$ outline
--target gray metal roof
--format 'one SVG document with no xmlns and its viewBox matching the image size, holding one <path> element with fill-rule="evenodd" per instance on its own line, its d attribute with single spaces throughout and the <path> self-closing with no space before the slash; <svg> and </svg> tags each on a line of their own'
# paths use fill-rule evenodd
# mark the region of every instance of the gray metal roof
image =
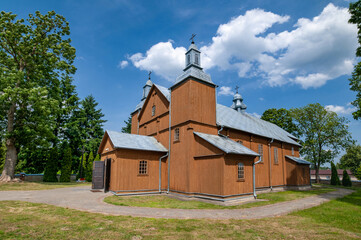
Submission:
<svg viewBox="0 0 361 240">
<path fill-rule="evenodd" d="M 228 154 L 238 154 L 243 155 L 260 156 L 257 153 L 249 149 L 243 145 L 232 140 L 226 137 L 224 137 L 216 135 L 212 135 L 198 132 L 194 132 L 195 135 L 199 137 Z"/>
<path fill-rule="evenodd" d="M 217 103 L 217 125 L 239 130 L 272 139 L 272 138 L 280 141 L 289 143 L 294 145 L 301 146 L 296 141 L 291 138 L 297 138 L 276 125 L 258 118 L 254 117 L 249 114 L 245 112 L 238 112 L 231 108 Z"/>
<path fill-rule="evenodd" d="M 172 87 L 176 85 L 177 85 L 184 80 L 185 80 L 190 77 L 193 77 L 209 84 L 214 85 L 215 85 L 212 81 L 210 75 L 207 74 L 202 70 L 193 66 L 191 67 L 185 71 L 184 71 L 182 75 L 178 76 L 176 80 L 174 85 Z"/>
<path fill-rule="evenodd" d="M 312 165 L 311 164 L 311 163 L 303 159 L 292 156 L 290 156 L 286 155 L 287 159 L 288 157 L 289 159 L 294 161 L 300 164 Z"/>
<path fill-rule="evenodd" d="M 169 102 L 170 100 L 170 90 L 168 88 L 155 84 L 154 84 L 167 99 Z M 143 106 L 146 99 L 144 99 L 140 101 L 137 105 L 133 112 L 133 113 L 141 109 Z"/>
<path fill-rule="evenodd" d="M 150 151 L 163 152 L 167 152 L 168 150 L 160 143 L 153 137 L 149 136 L 137 135 L 133 134 L 121 133 L 113 131 L 106 130 L 106 131 L 109 136 L 109 137 L 115 148 L 131 149 L 136 150 Z"/>
</svg>

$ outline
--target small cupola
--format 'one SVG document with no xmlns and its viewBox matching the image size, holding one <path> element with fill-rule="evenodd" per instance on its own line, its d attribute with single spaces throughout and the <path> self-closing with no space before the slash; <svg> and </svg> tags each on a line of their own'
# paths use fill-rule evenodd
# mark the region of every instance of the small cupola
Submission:
<svg viewBox="0 0 361 240">
<path fill-rule="evenodd" d="M 146 99 L 153 84 L 151 80 L 151 72 L 152 74 L 151 70 L 148 75 L 149 75 L 148 77 L 148 81 L 146 83 L 143 88 L 143 95 L 141 100 L 142 100 Z"/>
<path fill-rule="evenodd" d="M 233 98 L 233 103 L 231 107 L 232 108 L 237 111 L 240 112 L 246 112 L 244 111 L 248 108 L 247 107 L 243 102 L 243 99 L 241 95 L 238 92 L 238 88 L 240 87 L 236 86 L 236 93 Z"/>
<path fill-rule="evenodd" d="M 201 53 L 198 49 L 194 42 L 194 39 L 195 35 L 192 35 L 191 41 L 192 40 L 191 44 L 188 50 L 185 55 L 186 59 L 185 64 L 186 62 L 185 67 L 184 71 L 185 71 L 191 67 L 195 67 L 201 70 L 202 70 L 201 65 L 201 59 L 200 57 Z"/>
</svg>

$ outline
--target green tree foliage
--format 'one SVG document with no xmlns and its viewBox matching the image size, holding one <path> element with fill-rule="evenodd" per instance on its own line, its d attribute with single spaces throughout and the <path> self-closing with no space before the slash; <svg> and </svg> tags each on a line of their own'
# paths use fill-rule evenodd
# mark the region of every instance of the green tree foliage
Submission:
<svg viewBox="0 0 361 240">
<path fill-rule="evenodd" d="M 58 182 L 57 176 L 58 168 L 58 151 L 56 148 L 52 148 L 48 156 L 44 173 L 43 181 L 46 182 Z"/>
<path fill-rule="evenodd" d="M 19 151 L 23 145 L 32 144 L 33 148 L 38 145 L 44 145 L 54 138 L 54 131 L 56 122 L 56 114 L 59 110 L 59 103 L 56 97 L 61 79 L 69 78 L 77 69 L 72 65 L 75 57 L 75 49 L 70 45 L 71 40 L 66 37 L 70 34 L 69 25 L 64 18 L 53 11 L 43 15 L 38 11 L 33 14 L 29 14 L 28 20 L 16 19 L 16 14 L 2 12 L 0 14 L 0 116 L 1 126 L 5 126 L 4 138 L 7 152 L 4 167 L 0 181 L 10 181 L 14 176 Z"/>
<path fill-rule="evenodd" d="M 317 181 L 319 181 L 319 170 L 321 165 L 332 160 L 340 151 L 350 145 L 351 139 L 350 134 L 348 131 L 347 119 L 340 117 L 335 113 L 327 110 L 320 104 L 316 103 L 317 104 L 310 104 L 304 107 L 292 109 L 291 112 L 296 123 L 303 141 L 301 152 L 304 155 L 306 159 L 312 162 L 315 168 Z"/>
<path fill-rule="evenodd" d="M 331 185 L 340 185 L 340 180 L 338 176 L 337 170 L 335 165 L 331 160 Z"/>
<path fill-rule="evenodd" d="M 355 176 L 357 179 L 361 180 L 361 164 L 356 171 Z"/>
<path fill-rule="evenodd" d="M 352 77 L 349 79 L 350 83 L 350 89 L 355 92 L 356 92 L 356 99 L 351 103 L 356 107 L 356 111 L 352 114 L 355 119 L 360 119 L 361 117 L 361 62 L 360 62 L 354 66 L 354 70 L 352 74 Z M 348 22 L 356 25 L 358 29 L 358 39 L 359 45 L 361 44 L 361 1 L 359 0 L 359 1 L 352 3 L 350 3 L 349 10 L 351 17 Z M 356 50 L 356 55 L 357 57 L 361 57 L 361 46 L 359 46 Z"/>
<path fill-rule="evenodd" d="M 341 157 L 340 162 L 340 167 L 349 169 L 353 172 L 351 173 L 356 173 L 357 168 L 360 166 L 361 162 L 361 145 L 358 145 L 354 144 L 352 145 L 346 149 L 346 153 Z"/>
<path fill-rule="evenodd" d="M 297 137 L 299 135 L 297 126 L 293 121 L 292 115 L 290 111 L 286 109 L 282 108 L 280 109 L 270 108 L 272 109 L 268 109 L 262 114 L 261 119 L 271 122 Z"/>
<path fill-rule="evenodd" d="M 92 182 L 92 170 L 94 158 L 94 156 L 92 152 L 90 152 L 89 156 L 86 162 L 84 167 L 85 171 L 85 180 L 88 182 Z"/>
<path fill-rule="evenodd" d="M 98 154 L 96 154 L 96 156 L 94 160 L 95 161 L 100 161 L 100 155 Z"/>
<path fill-rule="evenodd" d="M 132 120 L 130 116 L 127 121 L 125 121 L 123 122 L 127 125 L 124 127 L 123 126 L 121 131 L 124 133 L 131 133 L 131 126 Z"/>
<path fill-rule="evenodd" d="M 345 169 L 343 172 L 342 185 L 347 187 L 351 187 L 352 185 L 352 183 L 350 177 Z"/>
<path fill-rule="evenodd" d="M 62 163 L 61 171 L 60 182 L 70 182 L 71 172 L 72 172 L 71 168 L 72 164 L 72 154 L 71 149 L 68 145 L 65 149 L 63 156 Z"/>
<path fill-rule="evenodd" d="M 87 159 L 87 154 L 86 152 L 80 157 L 79 158 L 79 164 L 77 176 L 77 179 L 82 178 L 84 178 L 85 174 L 86 163 Z"/>
</svg>

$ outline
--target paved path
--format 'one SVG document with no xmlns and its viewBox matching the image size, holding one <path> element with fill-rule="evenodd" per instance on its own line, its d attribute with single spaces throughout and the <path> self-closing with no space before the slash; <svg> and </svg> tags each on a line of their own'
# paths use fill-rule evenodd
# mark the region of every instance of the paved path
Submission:
<svg viewBox="0 0 361 240">
<path fill-rule="evenodd" d="M 139 217 L 164 218 L 191 219 L 254 219 L 284 215 L 294 211 L 313 207 L 330 200 L 348 195 L 354 191 L 343 189 L 339 189 L 335 191 L 315 196 L 259 207 L 243 209 L 175 209 L 155 208 L 137 207 L 117 206 L 109 204 L 103 202 L 104 197 L 111 195 L 110 193 L 105 194 L 101 192 L 90 192 L 90 186 L 81 186 L 79 187 L 74 187 L 35 191 L 0 191 L 0 201 L 5 200 L 17 200 L 31 202 L 48 204 L 76 209 L 90 212 L 107 214 L 112 215 L 123 215 Z"/>
</svg>

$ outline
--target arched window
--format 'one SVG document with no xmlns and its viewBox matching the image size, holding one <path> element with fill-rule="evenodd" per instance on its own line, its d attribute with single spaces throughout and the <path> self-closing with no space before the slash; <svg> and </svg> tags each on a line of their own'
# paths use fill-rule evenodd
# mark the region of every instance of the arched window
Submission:
<svg viewBox="0 0 361 240">
<path fill-rule="evenodd" d="M 199 55 L 197 54 L 195 54 L 195 64 L 199 65 Z"/>
<path fill-rule="evenodd" d="M 187 65 L 191 64 L 190 63 L 190 55 L 188 53 L 187 58 Z"/>
<path fill-rule="evenodd" d="M 243 180 L 245 176 L 243 175 L 245 175 L 244 172 L 244 164 L 240 162 L 239 164 L 238 162 L 238 180 Z"/>
</svg>

